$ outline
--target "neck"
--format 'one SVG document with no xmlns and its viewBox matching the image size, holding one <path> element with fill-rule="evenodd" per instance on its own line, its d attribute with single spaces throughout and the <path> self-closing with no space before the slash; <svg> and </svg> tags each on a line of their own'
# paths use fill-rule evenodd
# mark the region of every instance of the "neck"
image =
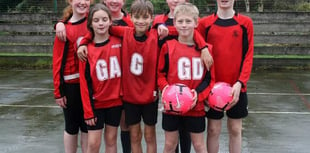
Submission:
<svg viewBox="0 0 310 153">
<path fill-rule="evenodd" d="M 82 15 L 74 13 L 73 14 L 69 21 L 72 22 L 76 22 L 84 18 L 86 16 L 84 14 Z"/>
<path fill-rule="evenodd" d="M 124 14 L 120 11 L 119 12 L 111 13 L 112 17 L 112 20 L 119 20 L 123 18 Z"/>
<path fill-rule="evenodd" d="M 100 35 L 102 34 L 98 35 L 100 34 L 95 34 L 93 42 L 96 43 L 101 43 L 106 41 L 107 39 L 108 41 L 109 35 L 108 31 L 107 33 Z"/>
<path fill-rule="evenodd" d="M 189 36 L 185 36 L 187 37 L 183 36 L 185 37 L 179 36 L 178 37 L 178 41 L 182 44 L 190 45 L 194 45 L 195 44 L 193 39 L 193 35 Z"/>
<path fill-rule="evenodd" d="M 235 13 L 236 12 L 232 9 L 219 9 L 217 12 L 218 17 L 222 19 L 228 19 L 233 18 L 233 17 Z"/>
<path fill-rule="evenodd" d="M 174 13 L 173 15 L 174 11 L 175 10 L 170 9 L 170 10 L 168 14 L 168 18 L 169 18 L 173 19 L 174 17 Z"/>
</svg>

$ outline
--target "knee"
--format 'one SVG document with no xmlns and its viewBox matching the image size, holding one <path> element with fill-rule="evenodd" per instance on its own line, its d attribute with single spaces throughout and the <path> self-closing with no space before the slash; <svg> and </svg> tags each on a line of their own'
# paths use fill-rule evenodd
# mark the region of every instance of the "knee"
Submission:
<svg viewBox="0 0 310 153">
<path fill-rule="evenodd" d="M 88 141 L 88 146 L 86 147 L 90 150 L 98 150 L 99 146 L 100 148 L 101 142 L 99 141 Z"/>
<path fill-rule="evenodd" d="M 168 152 L 174 152 L 175 148 L 176 150 L 177 142 L 169 141 L 165 141 L 165 150 Z"/>
<path fill-rule="evenodd" d="M 202 142 L 195 142 L 197 143 L 193 144 L 193 146 L 197 152 L 202 152 L 206 151 L 206 144 Z"/>
<path fill-rule="evenodd" d="M 208 127 L 207 131 L 208 135 L 215 136 L 216 136 L 220 135 L 221 131 L 221 128 L 219 127 Z"/>
<path fill-rule="evenodd" d="M 137 143 L 141 142 L 142 138 L 142 135 L 139 131 L 139 133 L 130 133 L 130 138 L 131 142 Z"/>
<path fill-rule="evenodd" d="M 229 129 L 230 135 L 235 136 L 233 137 L 240 136 L 242 131 L 242 127 L 240 126 L 233 126 L 229 127 Z"/>
</svg>

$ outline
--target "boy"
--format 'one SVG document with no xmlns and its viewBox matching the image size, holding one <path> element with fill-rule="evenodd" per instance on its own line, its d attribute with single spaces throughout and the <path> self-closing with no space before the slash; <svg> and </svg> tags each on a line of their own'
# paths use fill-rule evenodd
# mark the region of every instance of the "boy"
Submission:
<svg viewBox="0 0 310 153">
<path fill-rule="evenodd" d="M 227 1 L 217 0 L 217 12 L 200 20 L 200 23 L 198 29 L 205 39 L 207 43 L 213 44 L 213 58 L 216 66 L 215 73 L 215 78 L 216 82 L 223 81 L 232 85 L 232 91 L 233 99 L 231 104 L 232 108 L 226 112 L 227 118 L 227 124 L 229 135 L 229 153 L 241 153 L 242 129 L 242 118 L 246 117 L 248 113 L 247 106 L 248 101 L 246 92 L 247 86 L 247 81 L 249 80 L 251 72 L 253 60 L 253 25 L 252 21 L 249 17 L 236 13 L 233 7 L 234 5 L 234 0 L 225 0 Z M 211 109 L 207 113 L 208 123 L 207 144 L 209 153 L 217 153 L 219 150 L 219 139 L 221 131 L 221 120 L 225 114 Z"/>
<path fill-rule="evenodd" d="M 194 31 L 198 24 L 198 18 L 199 12 L 196 6 L 195 6 L 190 3 L 182 3 L 177 6 L 174 11 L 174 25 L 179 35 L 177 39 L 168 40 L 163 46 L 160 53 L 158 69 L 158 86 L 164 93 L 165 88 L 169 86 L 169 84 L 180 83 L 184 84 L 191 88 L 195 96 L 193 100 L 196 105 L 188 112 L 182 115 L 175 115 L 168 112 L 163 112 L 162 126 L 165 131 L 165 142 L 164 153 L 173 153 L 178 141 L 178 130 L 181 125 L 189 133 L 196 153 L 207 153 L 206 145 L 204 142 L 205 118 L 204 105 L 204 101 L 209 93 L 214 83 L 213 70 L 213 66 L 208 72 L 200 59 L 201 54 L 196 49 L 193 37 L 194 35 Z"/>
</svg>

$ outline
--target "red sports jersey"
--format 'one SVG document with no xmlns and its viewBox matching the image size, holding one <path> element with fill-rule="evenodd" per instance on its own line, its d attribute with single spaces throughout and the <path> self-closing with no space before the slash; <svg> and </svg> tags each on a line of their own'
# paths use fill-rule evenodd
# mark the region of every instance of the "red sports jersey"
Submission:
<svg viewBox="0 0 310 153">
<path fill-rule="evenodd" d="M 120 98 L 121 82 L 121 39 L 111 36 L 108 40 L 102 43 L 96 43 L 98 44 L 91 43 L 87 45 L 88 49 L 87 62 L 80 61 L 80 82 L 82 101 L 83 101 L 84 117 L 85 119 L 89 119 L 94 118 L 94 109 L 107 108 L 123 105 Z"/>
<path fill-rule="evenodd" d="M 205 39 L 207 43 L 213 44 L 213 54 L 214 64 L 216 65 L 215 74 L 216 82 L 223 81 L 231 84 L 232 85 L 238 81 L 242 82 L 242 92 L 246 92 L 247 82 L 250 77 L 252 67 L 253 59 L 253 50 L 254 46 L 253 35 L 253 25 L 252 21 L 249 17 L 236 13 L 233 18 L 229 19 L 221 19 L 215 14 L 206 17 L 200 20 L 200 25 L 199 23 L 198 29 Z"/>
<path fill-rule="evenodd" d="M 144 36 L 140 37 L 135 37 L 134 33 L 134 28 L 128 27 L 114 26 L 110 28 L 111 34 L 118 36 L 123 37 L 123 41 L 122 64 L 122 69 L 123 75 L 122 79 L 123 95 L 123 100 L 130 103 L 137 104 L 145 104 L 154 102 L 157 97 L 156 74 L 158 55 L 159 57 L 158 37 L 156 29 L 152 29 L 147 32 Z"/>
<path fill-rule="evenodd" d="M 64 22 L 66 29 L 67 40 L 68 41 L 64 42 L 55 37 L 53 51 L 53 69 L 54 91 L 54 96 L 55 98 L 59 98 L 64 96 L 64 93 L 63 88 L 64 82 L 69 83 L 79 83 L 79 72 L 78 63 L 79 61 L 76 54 L 76 42 L 78 38 L 84 36 L 88 30 L 86 26 L 87 22 L 86 18 L 85 18 L 81 20 L 73 23 L 69 22 Z"/>
<path fill-rule="evenodd" d="M 204 101 L 207 97 L 215 81 L 214 78 L 214 67 L 211 68 L 211 72 L 206 69 L 200 58 L 201 53 L 195 49 L 195 46 L 191 46 L 184 44 L 180 43 L 176 40 L 168 40 L 163 46 L 160 53 L 158 68 L 158 85 L 161 90 L 167 85 L 169 85 L 177 83 L 181 83 L 187 85 L 188 87 L 197 91 L 198 97 L 197 103 L 195 107 L 188 112 L 183 115 L 186 116 L 204 116 L 205 114 L 204 105 Z"/>
</svg>

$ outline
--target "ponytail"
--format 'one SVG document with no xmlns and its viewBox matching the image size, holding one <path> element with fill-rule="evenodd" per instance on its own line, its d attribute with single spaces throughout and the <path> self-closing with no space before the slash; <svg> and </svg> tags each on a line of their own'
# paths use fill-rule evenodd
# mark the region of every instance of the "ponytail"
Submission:
<svg viewBox="0 0 310 153">
<path fill-rule="evenodd" d="M 71 5 L 68 5 L 63 11 L 62 21 L 63 20 L 65 22 L 69 20 L 73 14 L 73 10 Z"/>
</svg>

